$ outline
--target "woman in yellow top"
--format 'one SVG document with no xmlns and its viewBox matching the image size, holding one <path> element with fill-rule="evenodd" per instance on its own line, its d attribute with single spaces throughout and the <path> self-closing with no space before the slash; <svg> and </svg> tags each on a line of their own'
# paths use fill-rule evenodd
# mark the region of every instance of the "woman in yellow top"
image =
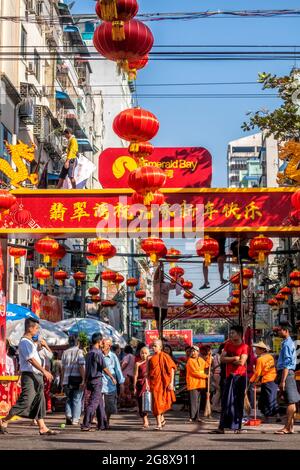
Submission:
<svg viewBox="0 0 300 470">
<path fill-rule="evenodd" d="M 250 383 L 261 383 L 261 390 L 259 402 L 259 408 L 265 417 L 275 416 L 278 412 L 277 396 L 278 386 L 275 382 L 276 376 L 277 375 L 273 356 L 268 353 L 269 347 L 262 341 L 253 345 L 256 349 L 257 360 L 254 372 L 250 380 Z"/>
<path fill-rule="evenodd" d="M 207 367 L 207 362 L 201 357 L 199 357 L 199 348 L 196 346 L 192 346 L 189 358 L 186 365 L 186 378 L 187 390 L 189 391 L 190 403 L 190 421 L 200 421 L 200 415 L 199 417 L 200 407 L 201 391 L 206 389 L 208 375 L 204 372 Z"/>
</svg>

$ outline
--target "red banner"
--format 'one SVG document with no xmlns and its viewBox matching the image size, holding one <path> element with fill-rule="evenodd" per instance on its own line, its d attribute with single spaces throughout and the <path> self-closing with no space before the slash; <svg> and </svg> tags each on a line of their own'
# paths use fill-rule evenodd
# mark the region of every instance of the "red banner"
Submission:
<svg viewBox="0 0 300 470">
<path fill-rule="evenodd" d="M 183 305 L 177 306 L 172 306 L 168 307 L 168 313 L 167 318 L 172 319 L 176 317 L 176 320 L 197 319 L 204 319 L 225 318 L 237 316 L 230 311 L 230 306 L 227 304 L 210 304 L 210 306 L 202 305 L 197 305 L 191 309 L 187 311 L 181 316 L 182 312 L 187 309 Z M 142 308 L 141 311 L 141 320 L 150 320 L 154 319 L 154 314 L 151 310 Z"/>
<path fill-rule="evenodd" d="M 202 215 L 203 215 L 205 232 L 213 234 L 221 232 L 228 236 L 241 232 L 256 233 L 267 233 L 274 236 L 282 233 L 286 236 L 297 236 L 300 232 L 300 223 L 291 214 L 293 210 L 290 199 L 295 188 L 249 189 L 185 189 L 165 189 L 166 203 L 161 206 L 155 206 L 149 214 L 144 206 L 136 205 L 132 206 L 130 198 L 131 190 L 66 190 L 62 191 L 48 190 L 18 190 L 13 192 L 17 197 L 17 202 L 8 214 L 3 216 L 0 225 L 0 233 L 17 235 L 46 233 L 61 234 L 70 233 L 82 236 L 107 235 L 123 237 L 157 233 L 166 236 L 176 234 L 181 238 L 196 232 L 200 236 L 203 225 Z"/>
<path fill-rule="evenodd" d="M 193 343 L 193 330 L 164 330 L 163 335 L 167 342 L 173 350 L 178 351 L 184 351 L 186 346 L 191 346 Z M 152 349 L 153 342 L 159 338 L 159 334 L 157 330 L 145 330 L 145 342 L 148 347 Z"/>
<path fill-rule="evenodd" d="M 155 148 L 153 154 L 144 159 L 147 165 L 153 166 L 161 168 L 166 172 L 167 178 L 165 188 L 170 188 L 187 187 L 191 188 L 210 187 L 212 176 L 212 159 L 211 155 L 207 149 L 200 147 L 192 147 L 190 148 Z M 127 188 L 129 173 L 137 168 L 136 162 L 126 149 L 122 148 L 108 148 L 99 157 L 99 173 L 98 178 L 103 188 Z"/>
<path fill-rule="evenodd" d="M 46 295 L 42 293 L 37 290 L 33 289 L 32 292 L 32 311 L 42 319 L 47 320 L 53 322 L 57 322 L 62 320 L 62 304 L 61 300 L 57 297 L 52 295 Z"/>
</svg>

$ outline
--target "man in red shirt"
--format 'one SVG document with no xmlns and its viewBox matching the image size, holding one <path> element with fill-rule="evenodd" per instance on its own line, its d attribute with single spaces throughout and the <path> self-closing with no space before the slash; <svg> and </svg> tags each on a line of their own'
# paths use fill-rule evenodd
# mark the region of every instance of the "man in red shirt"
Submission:
<svg viewBox="0 0 300 470">
<path fill-rule="evenodd" d="M 225 344 L 221 357 L 221 363 L 226 364 L 226 377 L 222 399 L 222 408 L 219 426 L 219 428 L 212 433 L 223 434 L 226 427 L 237 433 L 241 432 L 244 405 L 244 401 L 246 386 L 246 379 L 247 369 L 246 364 L 248 356 L 248 347 L 243 340 L 243 328 L 238 325 L 233 325 L 230 330 L 230 338 Z"/>
</svg>

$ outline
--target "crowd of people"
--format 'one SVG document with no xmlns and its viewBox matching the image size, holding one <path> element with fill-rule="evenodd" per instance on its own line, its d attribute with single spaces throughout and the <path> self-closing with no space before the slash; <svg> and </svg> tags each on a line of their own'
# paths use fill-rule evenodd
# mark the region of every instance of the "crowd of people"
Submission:
<svg viewBox="0 0 300 470">
<path fill-rule="evenodd" d="M 39 338 L 39 321 L 28 317 L 25 321 L 25 332 L 19 344 L 19 368 L 21 376 L 21 393 L 5 418 L 0 421 L 0 433 L 6 434 L 9 421 L 15 416 L 28 418 L 38 425 L 40 435 L 53 435 L 58 433 L 45 424 L 46 413 L 51 411 L 51 398 L 62 393 L 65 398 L 65 426 L 80 425 L 81 432 L 88 432 L 96 428 L 101 431 L 109 429 L 111 416 L 124 408 L 139 413 L 144 431 L 150 427 L 150 413 L 156 420 L 155 430 L 160 431 L 166 426 L 166 414 L 176 400 L 175 391 L 175 376 L 178 365 L 171 348 L 165 341 L 155 340 L 151 350 L 142 342 L 134 350 L 128 344 L 123 351 L 108 338 L 103 338 L 99 332 L 92 336 L 90 348 L 86 351 L 78 338 L 70 337 L 70 347 L 63 352 L 61 359 L 52 351 L 44 340 Z M 203 423 L 203 416 L 210 416 L 210 409 L 220 414 L 219 426 L 212 433 L 223 434 L 228 428 L 238 434 L 243 431 L 242 426 L 247 410 L 246 402 L 249 397 L 253 409 L 253 387 L 260 386 L 259 408 L 267 421 L 271 417 L 279 418 L 278 398 L 284 399 L 287 406 L 287 416 L 285 426 L 275 433 L 283 435 L 293 433 L 296 406 L 300 398 L 294 374 L 296 367 L 296 349 L 290 335 L 290 325 L 281 323 L 279 333 L 283 340 L 280 354 L 276 363 L 269 347 L 261 341 L 253 345 L 256 352 L 254 361 L 249 346 L 244 342 L 242 326 L 231 326 L 229 338 L 213 356 L 210 347 L 193 345 L 186 348 L 185 367 L 181 369 L 190 422 Z M 7 375 L 15 374 L 13 360 L 7 356 Z M 252 369 L 249 374 L 249 363 Z"/>
</svg>

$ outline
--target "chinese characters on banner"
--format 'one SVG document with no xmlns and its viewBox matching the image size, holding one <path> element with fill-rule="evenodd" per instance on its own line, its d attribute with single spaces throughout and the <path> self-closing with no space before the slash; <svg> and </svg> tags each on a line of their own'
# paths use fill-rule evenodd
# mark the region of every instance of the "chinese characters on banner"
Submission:
<svg viewBox="0 0 300 470">
<path fill-rule="evenodd" d="M 180 314 L 186 309 L 183 305 L 177 306 L 169 306 L 167 318 L 171 319 L 176 317 L 178 320 L 197 319 L 226 318 L 235 316 L 230 310 L 230 306 L 225 304 L 211 304 L 211 308 L 205 305 L 198 305 L 188 310 L 182 315 Z M 154 314 L 151 310 L 142 308 L 141 311 L 141 320 L 149 320 L 154 318 Z"/>
<path fill-rule="evenodd" d="M 166 339 L 168 344 L 172 347 L 173 351 L 183 351 L 186 346 L 191 346 L 193 343 L 193 330 L 164 330 L 163 333 L 164 338 Z M 159 334 L 157 330 L 145 330 L 145 342 L 148 347 L 152 349 L 153 342 L 159 338 Z"/>
<path fill-rule="evenodd" d="M 35 289 L 32 289 L 32 311 L 38 316 L 42 319 L 53 322 L 57 322 L 62 320 L 62 304 L 61 300 L 57 297 L 52 295 L 46 295 Z"/>
<path fill-rule="evenodd" d="M 156 229 L 161 236 L 167 232 L 171 235 L 183 229 L 183 237 L 187 236 L 184 231 L 187 226 L 193 229 L 195 221 L 202 214 L 205 232 L 212 234 L 222 231 L 228 236 L 241 232 L 254 233 L 267 231 L 269 235 L 282 233 L 294 235 L 300 232 L 300 224 L 294 223 L 290 215 L 292 210 L 291 199 L 294 188 L 250 189 L 185 189 L 179 190 L 164 190 L 166 202 L 149 212 L 143 206 L 131 205 L 131 190 L 96 190 L 83 192 L 79 190 L 63 191 L 13 191 L 25 211 L 30 214 L 30 225 L 20 225 L 13 211 L 3 217 L 0 223 L 0 233 L 14 233 L 15 229 L 32 233 L 65 233 L 92 235 L 96 233 L 122 237 L 138 235 L 142 232 Z"/>
</svg>

